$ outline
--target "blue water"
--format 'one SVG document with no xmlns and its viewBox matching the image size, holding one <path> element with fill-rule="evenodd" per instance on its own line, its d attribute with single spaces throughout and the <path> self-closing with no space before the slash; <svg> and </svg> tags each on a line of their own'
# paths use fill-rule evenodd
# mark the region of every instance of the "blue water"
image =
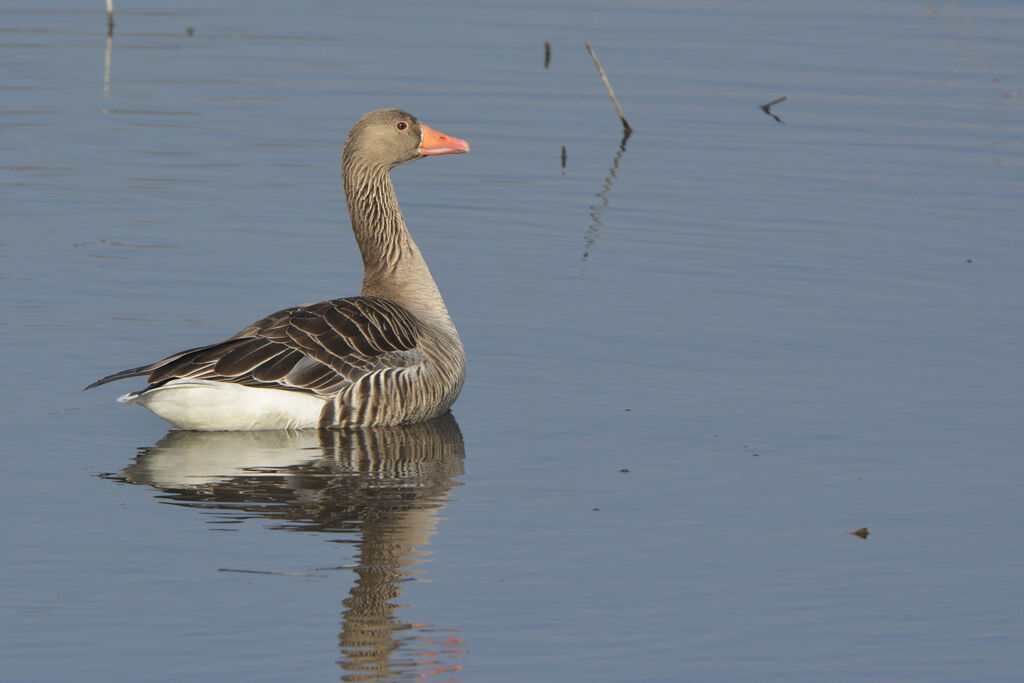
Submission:
<svg viewBox="0 0 1024 683">
<path fill-rule="evenodd" d="M 1021 132 L 1024 8 L 1015 2 L 719 2 L 715 3 L 119 3 L 111 41 L 101 5 L 10 3 L 0 10 L 0 344 L 3 359 L 0 647 L 4 680 L 597 680 L 1016 680 L 1024 666 L 1024 553 L 1018 540 L 1024 519 L 1024 269 Z M 443 292 L 470 355 L 469 379 L 449 421 L 373 435 L 188 435 L 114 399 L 131 381 L 80 393 L 95 378 L 226 336 L 277 308 L 357 293 L 362 267 L 348 228 L 337 165 L 346 131 L 365 111 L 395 105 L 472 144 L 472 154 L 424 160 L 394 172 L 403 212 Z M 621 125 L 582 41 L 593 44 L 634 131 L 623 146 Z"/>
</svg>

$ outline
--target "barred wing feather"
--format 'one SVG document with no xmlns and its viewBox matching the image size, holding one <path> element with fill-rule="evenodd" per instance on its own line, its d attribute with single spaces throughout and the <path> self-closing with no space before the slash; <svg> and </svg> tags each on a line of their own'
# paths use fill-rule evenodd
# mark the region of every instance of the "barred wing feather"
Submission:
<svg viewBox="0 0 1024 683">
<path fill-rule="evenodd" d="M 282 310 L 254 323 L 232 337 L 213 345 L 187 350 L 151 365 L 124 371 L 99 380 L 93 386 L 131 376 L 148 375 L 149 389 L 176 379 L 192 379 L 235 383 L 247 386 L 301 391 L 329 397 L 346 385 L 373 371 L 413 365 L 422 360 L 423 354 L 417 348 L 419 323 L 405 308 L 391 301 L 376 297 L 350 297 Z"/>
</svg>

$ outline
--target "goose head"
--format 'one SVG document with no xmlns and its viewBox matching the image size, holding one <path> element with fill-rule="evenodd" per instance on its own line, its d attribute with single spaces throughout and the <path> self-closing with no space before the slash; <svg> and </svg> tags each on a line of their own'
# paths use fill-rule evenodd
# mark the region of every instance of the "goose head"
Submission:
<svg viewBox="0 0 1024 683">
<path fill-rule="evenodd" d="M 465 141 L 442 133 L 422 123 L 414 115 L 399 109 L 379 109 L 364 115 L 351 129 L 343 153 L 343 164 L 358 161 L 360 166 L 389 169 L 428 156 L 469 152 L 471 146 Z"/>
</svg>

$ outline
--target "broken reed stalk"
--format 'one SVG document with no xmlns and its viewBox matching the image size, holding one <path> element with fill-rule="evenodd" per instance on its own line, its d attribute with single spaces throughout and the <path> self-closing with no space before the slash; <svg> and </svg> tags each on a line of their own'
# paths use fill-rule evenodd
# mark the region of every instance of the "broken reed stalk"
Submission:
<svg viewBox="0 0 1024 683">
<path fill-rule="evenodd" d="M 764 113 L 770 116 L 779 123 L 785 123 L 780 117 L 771 111 L 771 107 L 786 101 L 787 97 L 783 96 L 760 106 Z"/>
<path fill-rule="evenodd" d="M 612 101 L 616 109 L 624 127 L 624 131 L 627 135 L 633 131 L 624 115 L 607 77 L 600 63 L 588 41 L 585 38 L 584 43 L 597 68 Z"/>
</svg>

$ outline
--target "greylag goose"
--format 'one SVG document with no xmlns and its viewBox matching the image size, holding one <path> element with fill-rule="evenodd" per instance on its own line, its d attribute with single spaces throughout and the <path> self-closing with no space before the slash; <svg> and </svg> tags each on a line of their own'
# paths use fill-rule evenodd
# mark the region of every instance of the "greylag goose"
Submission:
<svg viewBox="0 0 1024 683">
<path fill-rule="evenodd" d="M 426 156 L 469 152 L 469 143 L 427 127 L 410 114 L 395 108 L 366 113 L 351 129 L 342 154 L 342 179 L 353 230 L 365 265 L 361 295 L 286 309 L 263 318 L 223 341 L 182 351 L 155 363 L 121 371 L 94 382 L 87 389 L 127 377 L 147 376 L 147 388 L 121 396 L 118 401 L 141 405 L 178 428 L 190 430 L 244 430 L 382 426 L 421 422 L 447 412 L 460 392 L 466 374 L 464 349 L 436 284 L 403 219 L 389 174 L 394 167 Z"/>
</svg>

